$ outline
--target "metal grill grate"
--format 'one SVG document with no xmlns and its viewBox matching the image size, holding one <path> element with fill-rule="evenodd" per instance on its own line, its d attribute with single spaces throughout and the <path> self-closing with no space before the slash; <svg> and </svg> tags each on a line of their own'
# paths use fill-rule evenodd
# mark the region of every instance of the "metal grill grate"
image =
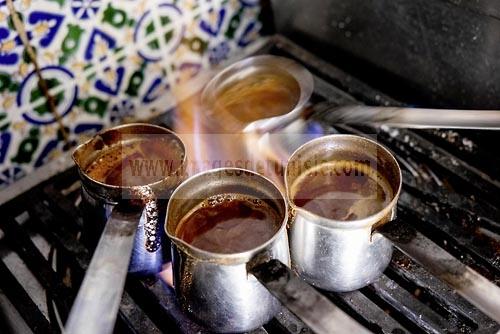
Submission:
<svg viewBox="0 0 500 334">
<path fill-rule="evenodd" d="M 500 158 L 493 155 L 490 140 L 499 139 L 497 134 L 447 131 L 416 131 L 343 126 L 334 126 L 328 122 L 328 115 L 314 114 L 311 119 L 322 127 L 324 132 L 333 133 L 375 134 L 377 139 L 392 150 L 403 168 L 404 189 L 399 206 L 399 217 L 410 222 L 422 233 L 498 285 L 500 281 L 500 212 L 495 203 L 500 203 L 500 183 L 487 175 L 498 175 Z M 29 329 L 36 333 L 60 332 L 61 318 L 65 319 L 90 258 L 89 252 L 79 241 L 82 225 L 82 219 L 78 208 L 79 186 L 76 170 L 72 168 L 33 188 L 3 205 L 0 225 L 3 235 L 0 241 L 0 290 L 9 302 L 5 305 L 16 310 Z M 344 294 L 324 293 L 335 303 L 355 319 L 376 333 L 496 333 L 500 327 L 405 255 L 396 251 L 390 266 L 377 282 L 360 290 Z M 173 291 L 161 281 L 128 277 L 115 331 L 121 333 L 158 333 L 162 332 L 207 333 L 204 329 L 189 320 L 176 304 Z M 260 52 L 292 57 L 304 65 L 315 75 L 315 90 L 314 101 L 331 100 L 339 104 L 356 103 L 397 105 L 398 103 L 310 54 L 288 40 L 277 35 Z M 310 329 L 284 309 L 276 318 L 254 333 L 309 333 Z M 156 122 L 168 125 L 169 120 L 160 118 Z M 39 294 L 44 290 L 45 298 Z"/>
</svg>

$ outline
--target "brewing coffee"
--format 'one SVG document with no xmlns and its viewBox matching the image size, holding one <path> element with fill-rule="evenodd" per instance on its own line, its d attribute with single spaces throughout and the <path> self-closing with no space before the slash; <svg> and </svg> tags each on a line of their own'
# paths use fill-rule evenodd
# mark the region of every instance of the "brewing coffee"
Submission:
<svg viewBox="0 0 500 334">
<path fill-rule="evenodd" d="M 214 109 L 209 111 L 218 119 L 233 118 L 242 123 L 249 123 L 256 120 L 270 117 L 279 116 L 287 113 L 294 108 L 298 101 L 300 96 L 300 88 L 296 80 L 290 75 L 284 72 L 271 68 L 248 74 L 243 74 L 220 90 L 216 95 Z"/>
<path fill-rule="evenodd" d="M 183 149 L 177 139 L 172 137 L 158 136 L 154 136 L 154 138 L 137 139 L 130 142 L 124 142 L 105 148 L 101 154 L 85 169 L 85 173 L 91 178 L 99 182 L 111 185 L 122 186 L 134 186 L 150 184 L 159 181 L 176 171 L 182 163 L 184 156 Z"/>
<path fill-rule="evenodd" d="M 282 219 L 275 208 L 265 201 L 251 196 L 239 194 L 223 194 L 210 197 L 199 204 L 182 218 L 175 232 L 177 237 L 198 248 L 215 253 L 237 253 L 250 250 L 262 244 L 271 238 L 279 230 Z"/>
<path fill-rule="evenodd" d="M 365 218 L 378 212 L 388 205 L 393 197 L 393 192 L 387 180 L 378 172 L 366 164 L 354 161 L 340 160 L 321 164 L 312 168 L 296 179 L 292 186 L 291 191 L 294 204 L 320 216 L 335 220 L 350 221 Z"/>
</svg>

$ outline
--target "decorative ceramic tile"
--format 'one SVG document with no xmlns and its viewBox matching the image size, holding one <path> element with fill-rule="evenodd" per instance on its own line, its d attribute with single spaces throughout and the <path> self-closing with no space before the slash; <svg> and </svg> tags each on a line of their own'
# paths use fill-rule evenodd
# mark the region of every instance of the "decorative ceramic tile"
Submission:
<svg viewBox="0 0 500 334">
<path fill-rule="evenodd" d="M 167 1 L 137 0 L 53 0 L 13 1 L 20 15 L 31 46 L 35 49 L 40 72 L 48 87 L 64 130 L 60 131 L 60 125 L 40 89 L 37 74 L 27 57 L 19 33 L 12 27 L 6 1 L 0 0 L 0 189 L 7 186 L 30 171 L 44 164 L 74 145 L 80 136 L 94 133 L 103 127 L 130 119 L 144 119 L 169 110 L 177 103 L 171 87 L 185 83 L 197 76 L 202 69 L 217 65 L 243 50 L 258 38 L 261 25 L 258 19 L 260 11 L 258 1 L 188 0 Z"/>
</svg>

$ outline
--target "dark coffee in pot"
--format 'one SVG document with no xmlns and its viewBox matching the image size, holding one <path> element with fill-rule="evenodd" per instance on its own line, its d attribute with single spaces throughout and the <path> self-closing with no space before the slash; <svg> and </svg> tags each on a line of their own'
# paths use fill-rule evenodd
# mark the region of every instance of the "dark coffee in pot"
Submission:
<svg viewBox="0 0 500 334">
<path fill-rule="evenodd" d="M 238 80 L 234 80 L 219 91 L 216 96 L 214 108 L 208 111 L 211 117 L 215 117 L 220 120 L 230 115 L 243 123 L 249 123 L 261 119 L 271 117 L 280 116 L 287 113 L 294 108 L 298 101 L 300 96 L 300 87 L 296 80 L 290 75 L 280 70 L 272 68 L 248 74 L 242 73 L 238 76 Z"/>
<path fill-rule="evenodd" d="M 321 164 L 312 168 L 296 179 L 292 186 L 291 191 L 294 204 L 320 216 L 330 219 L 348 221 L 362 219 L 377 213 L 388 205 L 393 197 L 393 191 L 386 179 L 370 166 L 356 161 L 340 160 Z"/>
<path fill-rule="evenodd" d="M 239 194 L 222 194 L 208 198 L 198 205 L 182 218 L 175 232 L 177 237 L 200 249 L 216 253 L 237 253 L 250 250 L 262 244 L 274 236 L 280 227 L 282 219 L 275 208 L 265 201 L 251 196 Z"/>
<path fill-rule="evenodd" d="M 164 136 L 155 136 L 150 138 L 142 138 L 127 142 L 119 143 L 104 149 L 100 155 L 85 169 L 86 174 L 91 178 L 95 180 L 106 184 L 120 186 L 137 186 L 150 184 L 159 181 L 175 172 L 181 165 L 184 157 L 183 148 L 176 138 Z"/>
</svg>

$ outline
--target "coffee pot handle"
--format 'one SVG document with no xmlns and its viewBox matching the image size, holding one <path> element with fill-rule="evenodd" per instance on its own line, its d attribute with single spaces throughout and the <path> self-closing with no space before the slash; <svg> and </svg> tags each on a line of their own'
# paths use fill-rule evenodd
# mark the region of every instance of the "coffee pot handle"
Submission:
<svg viewBox="0 0 500 334">
<path fill-rule="evenodd" d="M 423 266 L 432 274 L 446 283 L 455 290 L 463 297 L 494 320 L 500 323 L 500 288 L 472 269 L 461 262 L 445 250 L 428 238 L 419 232 L 411 225 L 399 219 L 395 219 L 375 229 L 394 244 L 397 248 Z"/>
<path fill-rule="evenodd" d="M 64 334 L 107 334 L 112 332 L 114 327 L 120 302 L 124 287 L 126 276 L 137 228 L 142 211 L 128 212 L 118 206 L 113 209 L 107 222 L 77 295 L 65 326 Z"/>
<path fill-rule="evenodd" d="M 315 289 L 300 278 L 287 266 L 278 260 L 272 259 L 264 262 L 260 261 L 253 261 L 248 269 L 281 303 L 299 318 L 314 332 L 318 334 L 349 333 L 372 333 L 355 321 Z"/>
</svg>

